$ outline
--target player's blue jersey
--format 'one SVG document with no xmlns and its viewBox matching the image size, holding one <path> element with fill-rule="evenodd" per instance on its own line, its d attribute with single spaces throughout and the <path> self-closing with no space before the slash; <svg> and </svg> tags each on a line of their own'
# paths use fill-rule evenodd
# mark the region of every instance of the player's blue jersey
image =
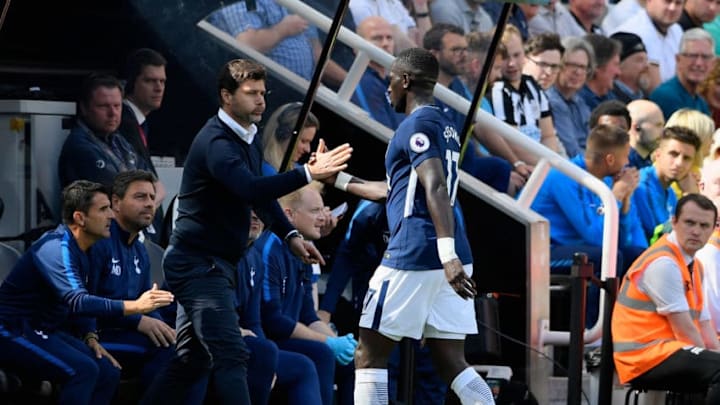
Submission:
<svg viewBox="0 0 720 405">
<path fill-rule="evenodd" d="M 472 257 L 459 208 L 455 207 L 458 184 L 458 163 L 461 148 L 459 136 L 452 121 L 436 106 L 424 106 L 415 110 L 401 123 L 390 142 L 386 154 L 385 163 L 389 186 L 388 196 L 386 205 L 390 236 L 388 247 L 382 259 L 382 265 L 395 269 L 408 270 L 429 270 L 442 268 L 438 255 L 436 243 L 436 232 L 427 205 L 424 189 L 419 181 L 415 168 L 428 158 L 437 158 L 442 161 L 447 182 L 447 187 L 455 218 L 455 247 L 457 255 L 463 264 L 472 264 Z"/>
</svg>

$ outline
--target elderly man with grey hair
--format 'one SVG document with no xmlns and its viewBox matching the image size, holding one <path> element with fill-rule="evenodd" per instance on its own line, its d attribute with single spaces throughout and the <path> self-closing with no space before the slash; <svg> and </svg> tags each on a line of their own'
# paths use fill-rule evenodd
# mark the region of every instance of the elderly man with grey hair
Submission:
<svg viewBox="0 0 720 405">
<path fill-rule="evenodd" d="M 578 95 L 578 91 L 584 86 L 588 76 L 594 67 L 594 52 L 592 46 L 581 37 L 567 37 L 563 39 L 562 44 L 565 49 L 561 62 L 562 66 L 554 85 L 546 91 L 551 108 L 557 134 L 570 158 L 583 153 L 585 149 L 586 141 L 589 132 L 588 123 L 591 111 L 583 99 Z"/>
<path fill-rule="evenodd" d="M 666 121 L 672 113 L 681 108 L 689 108 L 697 110 L 709 115 L 710 111 L 707 103 L 697 92 L 698 87 L 707 77 L 713 67 L 715 42 L 711 35 L 706 31 L 700 28 L 692 28 L 684 33 L 681 38 L 680 50 L 676 57 L 676 75 L 659 86 L 650 94 L 650 99 L 660 106 Z"/>
</svg>

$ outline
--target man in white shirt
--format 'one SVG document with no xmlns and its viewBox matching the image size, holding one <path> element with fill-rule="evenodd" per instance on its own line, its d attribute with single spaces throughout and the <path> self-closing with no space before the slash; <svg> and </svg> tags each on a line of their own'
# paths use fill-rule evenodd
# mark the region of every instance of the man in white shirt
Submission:
<svg viewBox="0 0 720 405">
<path fill-rule="evenodd" d="M 676 56 L 679 51 L 680 41 L 683 31 L 677 22 L 681 16 L 683 4 L 683 0 L 647 0 L 645 9 L 640 10 L 626 19 L 624 23 L 614 29 L 610 34 L 617 32 L 627 32 L 636 34 L 642 39 L 646 47 L 650 66 L 649 70 L 650 84 L 648 89 L 649 93 L 662 82 L 666 81 L 675 76 Z"/>
</svg>

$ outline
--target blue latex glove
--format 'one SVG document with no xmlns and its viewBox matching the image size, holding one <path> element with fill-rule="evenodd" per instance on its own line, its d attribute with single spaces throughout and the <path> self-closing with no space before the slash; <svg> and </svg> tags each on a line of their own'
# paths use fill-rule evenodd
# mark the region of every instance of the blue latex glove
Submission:
<svg viewBox="0 0 720 405">
<path fill-rule="evenodd" d="M 352 334 L 348 334 L 340 337 L 327 337 L 326 343 L 331 349 L 335 355 L 337 361 L 342 365 L 347 365 L 352 361 L 357 343 Z"/>
</svg>

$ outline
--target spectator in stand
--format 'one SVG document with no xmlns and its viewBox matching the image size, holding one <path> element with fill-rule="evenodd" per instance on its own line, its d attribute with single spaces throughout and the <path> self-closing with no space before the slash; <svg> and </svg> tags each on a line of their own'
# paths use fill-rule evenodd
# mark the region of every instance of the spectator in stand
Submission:
<svg viewBox="0 0 720 405">
<path fill-rule="evenodd" d="M 593 48 L 595 59 L 595 66 L 584 86 L 578 94 L 584 101 L 591 110 L 597 107 L 603 101 L 615 99 L 615 96 L 612 91 L 615 79 L 620 75 L 620 60 L 621 44 L 617 41 L 601 35 L 591 34 L 583 37 Z"/>
<path fill-rule="evenodd" d="M 583 88 L 587 77 L 594 67 L 594 53 L 592 47 L 583 39 L 579 37 L 568 37 L 563 40 L 565 50 L 562 60 L 562 66 L 554 86 L 547 90 L 547 95 L 553 115 L 554 122 L 558 137 L 563 145 L 568 157 L 572 158 L 583 153 L 586 145 L 586 140 L 589 130 L 588 121 L 590 117 L 591 111 L 582 98 L 578 95 L 578 91 Z"/>
<path fill-rule="evenodd" d="M 59 384 L 56 400 L 58 404 L 110 404 L 120 379 L 120 365 L 99 342 L 99 338 L 95 331 L 95 317 L 121 317 L 148 313 L 172 303 L 173 295 L 154 286 L 135 300 L 112 300 L 89 294 L 85 287 L 85 280 L 91 269 L 87 255 L 88 251 L 97 241 L 110 236 L 110 226 L 113 215 L 104 185 L 79 179 L 63 189 L 62 224 L 45 234 L 21 257 L 0 286 L 0 365 L 25 375 Z M 70 316 L 75 316 L 74 325 L 70 325 Z M 77 336 L 67 330 L 72 327 Z"/>
<path fill-rule="evenodd" d="M 619 127 L 625 131 L 629 130 L 631 123 L 631 118 L 625 104 L 617 100 L 609 100 L 601 103 L 591 112 L 589 122 L 589 128 L 591 129 L 598 125 L 613 125 Z"/>
<path fill-rule="evenodd" d="M 391 25 L 393 29 L 393 35 L 395 42 L 395 52 L 420 45 L 425 34 L 432 26 L 428 4 L 429 0 L 412 0 L 412 15 L 401 0 L 351 0 L 349 4 L 349 9 L 352 13 L 356 26 L 358 26 L 363 22 L 365 18 L 372 16 L 380 16 L 386 19 Z"/>
<path fill-rule="evenodd" d="M 460 79 L 466 67 L 467 41 L 462 30 L 458 27 L 447 24 L 435 24 L 432 29 L 428 31 L 424 39 L 424 47 L 428 50 L 437 58 L 439 66 L 439 73 L 437 83 L 445 86 L 467 99 L 471 100 L 472 96 Z M 479 151 L 475 139 L 472 139 L 461 166 L 463 169 L 500 192 L 506 192 L 514 195 L 524 183 L 524 178 L 513 172 L 513 167 L 510 162 L 499 157 L 491 157 Z M 453 109 L 436 98 L 435 102 L 449 118 L 453 120 L 456 126 L 462 128 L 466 115 Z M 488 131 L 482 136 L 486 137 L 493 137 L 498 145 L 504 143 L 504 139 Z M 507 146 L 506 156 L 510 157 L 514 162 L 518 160 L 512 153 L 511 149 Z"/>
<path fill-rule="evenodd" d="M 561 64 L 564 48 L 560 41 L 560 37 L 556 34 L 550 33 L 545 33 L 531 37 L 529 41 L 525 44 L 525 51 L 526 59 L 530 62 L 523 65 L 523 74 L 531 76 L 539 83 L 543 90 L 547 91 L 556 81 Z"/>
<path fill-rule="evenodd" d="M 319 377 L 323 405 L 333 404 L 333 380 L 336 372 L 335 361 L 344 366 L 351 363 L 357 342 L 351 333 L 340 337 L 324 322 L 318 318 L 313 302 L 311 281 L 312 271 L 311 266 L 294 257 L 289 248 L 274 234 L 266 232 L 255 241 L 261 251 L 265 276 L 261 308 L 262 326 L 268 337 L 276 342 L 280 349 L 300 353 L 312 359 Z M 324 220 L 323 211 L 323 201 L 317 183 L 313 183 L 280 198 L 280 203 L 288 219 L 308 241 L 320 239 L 320 229 Z"/>
<path fill-rule="evenodd" d="M 495 23 L 482 6 L 484 0 L 449 0 L 445 1 L 433 1 L 429 2 L 430 13 L 433 24 L 444 23 L 451 24 L 462 28 L 464 32 L 468 33 L 477 32 L 488 32 L 494 29 Z"/>
<path fill-rule="evenodd" d="M 652 240 L 658 226 L 661 228 L 668 224 L 671 217 L 675 210 L 678 199 L 671 187 L 672 183 L 686 177 L 690 171 L 694 157 L 700 145 L 700 140 L 694 132 L 686 128 L 680 127 L 666 127 L 653 154 L 654 158 L 654 164 L 640 170 L 640 180 L 638 186 L 633 195 L 633 202 L 636 207 L 642 228 L 648 241 Z"/>
<path fill-rule="evenodd" d="M 703 285 L 703 290 L 707 304 L 708 310 L 713 321 L 716 333 L 720 336 L 720 227 L 716 221 L 715 228 L 706 245 L 696 253 L 696 258 L 702 263 L 704 272 Z M 716 208 L 720 207 L 720 161 L 714 161 L 705 165 L 702 170 L 701 183 L 701 193 L 713 202 Z"/>
<path fill-rule="evenodd" d="M 563 38 L 574 35 L 569 32 L 577 24 L 572 16 L 564 4 L 557 0 L 550 0 L 548 4 L 540 7 L 537 14 L 533 18 L 529 19 L 528 23 L 530 38 L 543 33 L 554 33 Z M 584 35 L 583 32 L 580 36 Z"/>
<path fill-rule="evenodd" d="M 646 48 L 641 38 L 635 34 L 618 32 L 609 37 L 621 43 L 620 64 L 620 74 L 614 82 L 613 91 L 616 98 L 626 104 L 636 99 L 647 98 L 647 91 L 649 84 L 649 66 Z"/>
<path fill-rule="evenodd" d="M 700 169 L 702 168 L 705 158 L 709 155 L 712 144 L 715 127 L 714 123 L 709 116 L 696 110 L 682 108 L 671 115 L 667 122 L 666 127 L 681 127 L 686 128 L 694 132 L 700 138 L 700 146 L 696 149 L 696 153 L 693 157 L 692 167 L 688 174 L 679 178 L 672 186 L 678 199 L 688 193 L 696 193 L 700 192 L 699 184 L 700 178 Z"/>
<path fill-rule="evenodd" d="M 652 92 L 659 84 L 672 78 L 675 73 L 676 55 L 680 49 L 680 42 L 683 30 L 677 22 L 682 12 L 683 0 L 646 0 L 645 8 L 641 8 L 634 15 L 625 15 L 624 22 L 608 33 L 623 32 L 634 33 L 642 39 L 646 48 L 650 65 L 649 70 L 649 81 L 648 92 Z"/>
<path fill-rule="evenodd" d="M 549 220 L 550 224 L 551 252 L 551 273 L 567 273 L 572 263 L 573 254 L 579 251 L 587 253 L 591 263 L 595 263 L 596 275 L 599 275 L 602 250 L 598 236 L 602 234 L 604 219 L 603 203 L 597 195 L 555 169 L 551 169 L 546 180 L 541 187 L 532 205 L 532 209 Z M 637 214 L 631 203 L 632 195 L 638 183 L 638 173 L 636 169 L 626 168 L 629 145 L 628 133 L 616 126 L 600 125 L 591 130 L 587 142 L 586 154 L 573 157 L 572 162 L 606 184 L 613 192 L 619 208 L 619 224 L 620 228 L 617 261 L 618 275 L 621 277 L 627 265 L 632 262 L 648 244 L 639 225 Z M 597 288 L 591 288 L 587 304 L 586 326 L 592 326 L 598 318 L 599 309 L 598 302 L 599 292 Z"/>
<path fill-rule="evenodd" d="M 59 158 L 58 167 L 61 186 L 66 186 L 76 180 L 83 179 L 97 182 L 109 187 L 118 173 L 129 170 L 138 169 L 149 170 L 145 160 L 138 157 L 133 148 L 118 131 L 120 126 L 122 106 L 122 85 L 115 77 L 107 75 L 91 74 L 82 82 L 78 104 L 78 116 L 74 126 L 64 143 Z"/>
<path fill-rule="evenodd" d="M 157 178 L 158 174 L 151 160 L 148 142 L 149 131 L 148 114 L 160 108 L 164 95 L 166 80 L 165 68 L 167 63 L 166 59 L 159 53 L 151 49 L 142 48 L 131 52 L 127 59 L 125 67 L 125 98 L 123 102 L 122 118 L 119 130 L 121 134 L 133 148 L 137 157 L 145 161 L 145 165 Z M 145 230 L 145 234 L 155 242 L 159 242 L 164 216 L 162 203 L 167 194 L 165 188 L 159 178 L 155 185 L 156 192 L 155 201 L 156 214 L 153 223 Z"/>
<path fill-rule="evenodd" d="M 389 103 L 386 94 L 389 83 L 385 67 L 371 59 L 352 97 L 353 102 L 364 109 L 372 118 L 389 128 L 395 130 L 405 115 L 396 113 Z M 358 25 L 357 32 L 362 38 L 372 43 L 386 52 L 392 55 L 394 51 L 394 36 L 392 28 L 388 21 L 380 16 L 370 16 Z"/>
<path fill-rule="evenodd" d="M 530 37 L 528 26 L 528 18 L 525 13 L 525 8 L 517 6 L 511 8 L 510 14 L 508 20 L 508 25 L 513 25 L 518 31 L 523 42 L 527 41 Z M 504 4 L 503 2 L 492 0 L 487 0 L 482 3 L 483 8 L 486 10 L 495 24 L 499 21 L 500 13 Z"/>
<path fill-rule="evenodd" d="M 525 57 L 522 38 L 518 29 L 511 25 L 507 25 L 503 34 L 502 41 L 508 55 L 503 64 L 502 69 L 503 79 L 494 83 L 491 92 L 491 102 L 494 115 L 499 119 L 517 128 L 531 139 L 541 143 L 552 150 L 558 152 L 560 148 L 553 123 L 550 107 L 545 94 L 539 85 L 531 76 L 521 74 L 525 61 Z M 527 162 L 534 165 L 537 159 L 529 156 Z M 517 155 L 520 149 L 511 145 Z"/>
<path fill-rule="evenodd" d="M 708 104 L 711 114 L 711 116 L 715 124 L 716 128 L 720 128 L 720 60 L 716 58 L 712 68 L 706 79 L 698 86 L 698 93 Z"/>
<path fill-rule="evenodd" d="M 645 9 L 646 0 L 622 0 L 611 6 L 602 21 L 601 27 L 606 34 L 617 32 L 616 28 L 625 22 L 629 16 L 635 15 L 638 11 Z"/>
<path fill-rule="evenodd" d="M 232 36 L 239 42 L 252 47 L 306 80 L 311 80 L 315 67 L 315 63 L 321 52 L 322 48 L 316 28 L 309 25 L 308 21 L 297 15 L 291 13 L 273 0 L 254 0 L 255 10 L 247 10 L 247 2 L 239 1 L 225 6 L 211 14 L 207 19 L 209 23 Z M 329 60 L 323 74 L 323 80 L 331 85 L 340 85 L 345 78 L 347 72 L 333 60 Z"/>
<path fill-rule="evenodd" d="M 720 11 L 720 4 L 714 0 L 685 0 L 685 1 L 682 13 L 678 23 L 684 31 L 694 28 L 703 28 L 703 24 L 712 22 L 717 16 Z"/>
<path fill-rule="evenodd" d="M 652 165 L 651 154 L 657 146 L 657 142 L 661 135 L 665 122 L 662 112 L 657 104 L 648 100 L 640 99 L 630 102 L 627 106 L 631 120 L 631 124 L 628 132 L 630 139 L 629 166 L 639 169 Z"/>
<path fill-rule="evenodd" d="M 471 91 L 477 88 L 483 65 L 488 54 L 489 47 L 495 31 L 490 32 L 471 32 L 465 35 L 468 43 L 468 53 L 466 59 L 466 65 L 465 72 L 461 78 L 466 87 Z M 487 78 L 486 84 L 491 87 L 494 82 L 502 78 L 502 64 L 506 56 L 506 51 L 502 43 L 498 43 L 497 46 L 494 62 Z M 491 109 L 490 104 L 484 102 L 480 105 L 487 105 Z"/>
<path fill-rule="evenodd" d="M 710 115 L 709 105 L 698 93 L 699 85 L 709 76 L 715 56 L 713 52 L 714 46 L 714 40 L 707 32 L 700 28 L 694 28 L 685 32 L 682 36 L 680 51 L 677 55 L 676 75 L 656 88 L 650 95 L 650 99 L 659 105 L 666 119 L 677 110 L 681 108 L 691 108 Z"/>
<path fill-rule="evenodd" d="M 601 27 L 596 24 L 605 13 L 606 9 L 606 4 L 604 0 L 570 0 L 566 10 L 558 4 L 549 5 L 547 9 L 538 13 L 535 17 L 529 19 L 530 33 L 554 33 L 563 38 L 571 36 L 583 36 L 587 34 L 594 34 L 603 35 L 605 34 Z M 554 9 L 555 13 L 547 12 Z"/>
<path fill-rule="evenodd" d="M 489 154 L 501 157 L 513 164 L 513 171 L 510 175 L 511 184 L 517 184 L 517 190 L 532 173 L 533 167 L 521 159 L 529 156 L 526 152 L 518 150 L 518 155 L 509 145 L 506 140 L 491 130 L 483 126 L 481 122 L 475 121 L 472 134 L 477 142 L 470 145 L 475 147 L 472 151 L 478 156 Z M 493 33 L 484 33 L 474 32 L 466 35 L 468 43 L 468 55 L 466 61 L 465 73 L 461 78 L 468 89 L 477 89 L 482 67 L 485 61 Z M 508 55 L 502 43 L 498 43 L 494 61 L 486 82 L 491 85 L 502 77 L 502 63 Z M 480 107 L 487 112 L 492 114 L 492 108 L 486 96 L 480 100 Z M 513 190 L 508 189 L 508 195 L 514 195 Z M 518 180 L 517 175 L 522 177 Z"/>
<path fill-rule="evenodd" d="M 662 238 L 643 253 L 631 267 L 622 282 L 614 308 L 611 324 L 615 366 L 621 384 L 633 383 L 642 386 L 661 387 L 671 391 L 707 392 L 704 404 L 720 404 L 720 345 L 712 323 L 703 291 L 703 269 L 700 261 L 694 259 L 695 253 L 706 244 L 716 224 L 717 210 L 712 201 L 701 195 L 689 194 L 679 201 L 672 220 L 672 233 Z"/>
</svg>

